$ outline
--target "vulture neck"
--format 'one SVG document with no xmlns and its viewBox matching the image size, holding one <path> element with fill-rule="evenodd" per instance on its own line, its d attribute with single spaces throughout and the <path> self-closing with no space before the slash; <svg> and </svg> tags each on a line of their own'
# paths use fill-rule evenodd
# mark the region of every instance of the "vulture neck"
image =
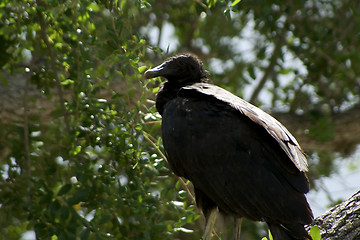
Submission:
<svg viewBox="0 0 360 240">
<path fill-rule="evenodd" d="M 161 116 L 163 113 L 164 107 L 167 102 L 177 97 L 178 93 L 182 87 L 188 86 L 191 85 L 195 83 L 203 82 L 207 82 L 207 79 L 197 79 L 199 80 L 188 81 L 184 82 L 183 80 L 182 82 L 176 81 L 168 81 L 161 86 L 158 92 L 156 99 L 156 108 L 158 112 L 159 112 Z"/>
</svg>

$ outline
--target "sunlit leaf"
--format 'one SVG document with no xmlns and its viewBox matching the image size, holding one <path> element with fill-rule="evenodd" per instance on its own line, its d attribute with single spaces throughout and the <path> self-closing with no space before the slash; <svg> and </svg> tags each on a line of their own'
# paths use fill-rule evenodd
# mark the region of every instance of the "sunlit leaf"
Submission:
<svg viewBox="0 0 360 240">
<path fill-rule="evenodd" d="M 236 0 L 232 2 L 231 7 L 233 7 L 237 5 L 237 4 L 241 2 L 241 0 Z"/>
<path fill-rule="evenodd" d="M 310 230 L 310 234 L 313 240 L 320 240 L 321 238 L 320 232 L 320 228 L 318 226 L 314 225 L 315 226 L 312 226 Z"/>
<path fill-rule="evenodd" d="M 142 66 L 138 68 L 138 70 L 141 74 L 142 73 L 148 68 L 146 66 Z"/>
</svg>

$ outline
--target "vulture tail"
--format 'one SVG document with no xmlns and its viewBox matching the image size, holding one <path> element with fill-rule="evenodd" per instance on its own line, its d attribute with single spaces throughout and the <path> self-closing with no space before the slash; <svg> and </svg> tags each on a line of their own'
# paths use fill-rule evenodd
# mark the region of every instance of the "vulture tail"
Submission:
<svg viewBox="0 0 360 240">
<path fill-rule="evenodd" d="M 286 224 L 282 225 L 273 223 L 267 223 L 274 240 L 312 240 L 311 236 L 309 234 L 305 229 L 303 225 L 299 224 Z"/>
</svg>

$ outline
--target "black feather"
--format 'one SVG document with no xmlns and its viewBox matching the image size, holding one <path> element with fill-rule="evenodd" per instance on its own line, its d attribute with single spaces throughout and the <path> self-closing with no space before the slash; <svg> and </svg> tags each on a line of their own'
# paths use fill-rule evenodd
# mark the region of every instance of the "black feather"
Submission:
<svg viewBox="0 0 360 240">
<path fill-rule="evenodd" d="M 170 166 L 174 173 L 190 180 L 194 184 L 197 203 L 202 209 L 205 215 L 216 206 L 223 212 L 238 217 L 245 217 L 252 220 L 267 222 L 276 240 L 287 239 L 310 239 L 303 225 L 313 222 L 313 215 L 305 196 L 309 189 L 309 183 L 305 173 L 307 169 L 307 160 L 296 140 L 285 127 L 272 117 L 261 110 L 221 88 L 207 83 L 206 73 L 201 62 L 196 57 L 189 55 L 184 55 L 171 58 L 156 68 L 149 70 L 145 73 L 146 77 L 164 76 L 168 80 L 160 90 L 157 96 L 156 106 L 162 117 L 162 133 L 164 146 Z"/>
</svg>

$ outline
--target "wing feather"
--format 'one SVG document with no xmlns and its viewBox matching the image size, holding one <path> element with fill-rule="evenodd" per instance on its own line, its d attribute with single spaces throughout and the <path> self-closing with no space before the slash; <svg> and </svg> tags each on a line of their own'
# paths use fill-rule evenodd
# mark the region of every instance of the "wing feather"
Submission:
<svg viewBox="0 0 360 240">
<path fill-rule="evenodd" d="M 186 95 L 186 92 L 190 93 L 194 91 L 214 98 L 227 104 L 249 118 L 250 119 L 264 128 L 278 143 L 289 158 L 299 170 L 305 172 L 308 170 L 308 166 L 306 156 L 294 136 L 278 121 L 273 117 L 262 110 L 229 92 L 217 86 L 205 83 L 198 83 L 190 86 L 184 87 L 179 91 Z"/>
<path fill-rule="evenodd" d="M 293 166 L 296 171 L 290 171 L 281 164 L 283 158 L 287 158 L 287 154 L 282 149 L 272 135 L 267 133 L 262 126 L 249 119 L 246 114 L 240 115 L 224 100 L 215 102 L 209 101 L 204 93 L 195 89 L 189 89 L 189 95 L 175 98 L 167 103 L 163 113 L 162 132 L 164 145 L 170 166 L 175 173 L 188 179 L 225 212 L 254 220 L 271 221 L 281 221 L 309 223 L 311 219 L 311 214 L 304 195 L 308 190 L 308 183 L 305 174 Z M 252 108 L 248 111 L 257 111 Z M 279 138 L 278 133 L 274 135 Z M 234 104 L 239 107 L 238 103 Z"/>
</svg>

